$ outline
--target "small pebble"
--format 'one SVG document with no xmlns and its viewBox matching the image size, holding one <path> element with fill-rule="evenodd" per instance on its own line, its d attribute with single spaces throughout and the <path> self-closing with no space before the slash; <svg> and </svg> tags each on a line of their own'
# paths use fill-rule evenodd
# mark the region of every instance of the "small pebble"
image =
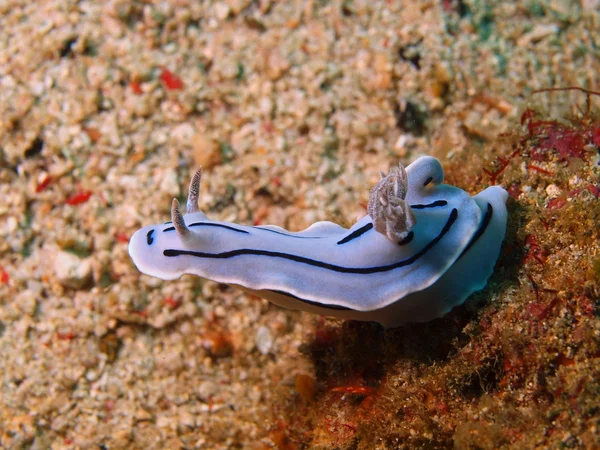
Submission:
<svg viewBox="0 0 600 450">
<path fill-rule="evenodd" d="M 215 141 L 205 134 L 198 133 L 193 136 L 192 141 L 192 154 L 195 167 L 202 167 L 205 169 L 209 169 L 221 163 L 221 158 L 218 145 Z"/>
<path fill-rule="evenodd" d="M 523 46 L 538 42 L 547 37 L 551 35 L 556 35 L 560 29 L 558 25 L 554 24 L 537 24 L 531 31 L 523 35 L 517 42 L 518 46 Z"/>
<path fill-rule="evenodd" d="M 215 13 L 216 17 L 220 20 L 223 20 L 227 18 L 230 12 L 230 9 L 228 5 L 223 2 L 222 2 L 215 4 Z"/>
<path fill-rule="evenodd" d="M 558 197 L 562 195 L 562 191 L 559 187 L 554 184 L 551 184 L 546 187 L 546 193 L 548 194 L 549 198 L 554 198 Z"/>
<path fill-rule="evenodd" d="M 83 259 L 83 260 L 72 254 L 64 251 L 59 251 L 54 262 L 55 274 L 60 284 L 67 288 L 80 289 L 86 286 L 91 281 L 92 269 L 91 262 L 87 259 Z"/>
<path fill-rule="evenodd" d="M 256 346 L 261 354 L 265 355 L 269 353 L 272 347 L 273 341 L 272 335 L 269 329 L 264 326 L 260 326 L 257 331 L 256 336 Z"/>
</svg>

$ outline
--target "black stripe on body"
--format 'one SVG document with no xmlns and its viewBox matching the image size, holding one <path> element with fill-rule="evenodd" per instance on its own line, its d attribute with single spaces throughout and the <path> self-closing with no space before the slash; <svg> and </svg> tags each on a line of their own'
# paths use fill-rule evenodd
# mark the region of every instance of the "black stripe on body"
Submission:
<svg viewBox="0 0 600 450">
<path fill-rule="evenodd" d="M 232 227 L 227 225 L 215 223 L 205 222 L 196 222 L 189 225 L 188 226 L 189 228 L 194 227 L 199 227 L 203 226 L 210 227 L 215 227 L 227 229 L 233 231 L 240 233 L 249 234 L 249 232 L 247 231 Z M 165 232 L 173 231 L 176 229 L 173 227 L 169 227 L 162 230 Z"/>
<path fill-rule="evenodd" d="M 362 274 L 368 274 L 385 272 L 410 265 L 428 252 L 448 233 L 458 217 L 458 211 L 454 208 L 450 214 L 446 223 L 438 235 L 433 239 L 421 250 L 409 258 L 395 263 L 382 266 L 368 267 L 345 267 L 297 255 L 273 251 L 254 249 L 241 249 L 218 253 L 211 253 L 188 250 L 168 249 L 163 251 L 164 256 L 168 257 L 187 256 L 192 256 L 200 258 L 217 259 L 227 259 L 238 256 L 245 255 L 264 256 L 284 259 L 325 269 L 341 273 Z"/>
<path fill-rule="evenodd" d="M 397 244 L 401 246 L 409 243 L 413 240 L 414 236 L 414 232 L 412 231 L 410 231 L 406 237 L 398 242 Z"/>
<path fill-rule="evenodd" d="M 370 223 L 356 230 L 342 239 L 336 244 L 340 245 L 344 244 L 360 236 L 373 228 L 373 224 Z M 429 204 L 421 204 L 411 205 L 411 208 L 416 209 L 422 209 L 438 207 L 447 206 L 447 201 L 443 200 L 439 200 L 433 202 Z M 398 245 L 404 245 L 410 242 L 414 238 L 414 233 L 409 235 L 398 243 Z M 431 181 L 430 179 L 427 183 Z"/>
<path fill-rule="evenodd" d="M 443 200 L 438 200 L 428 204 L 419 204 L 411 205 L 411 208 L 416 209 L 422 209 L 438 207 L 446 206 L 447 205 L 447 201 Z"/>
<path fill-rule="evenodd" d="M 356 238 L 360 236 L 373 228 L 373 223 L 369 223 L 356 230 L 341 240 L 337 242 L 337 245 L 341 245 L 351 241 Z"/>
<path fill-rule="evenodd" d="M 469 243 L 465 248 L 457 260 L 463 257 L 484 233 L 488 226 L 491 221 L 493 214 L 493 209 L 492 205 L 488 202 L 486 212 L 481 222 L 479 227 Z"/>
</svg>

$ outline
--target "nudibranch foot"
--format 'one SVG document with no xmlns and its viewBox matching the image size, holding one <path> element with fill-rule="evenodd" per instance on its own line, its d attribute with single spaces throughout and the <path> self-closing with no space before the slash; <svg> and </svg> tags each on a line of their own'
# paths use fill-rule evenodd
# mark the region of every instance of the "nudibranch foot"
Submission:
<svg viewBox="0 0 600 450">
<path fill-rule="evenodd" d="M 485 285 L 493 270 L 505 232 L 507 217 L 506 204 L 507 192 L 499 186 L 493 186 L 472 197 L 459 188 L 443 184 L 444 174 L 438 159 L 423 156 L 405 168 L 401 165 L 384 175 L 370 193 L 368 213 L 348 229 L 329 222 L 319 222 L 300 232 L 292 232 L 276 226 L 247 226 L 211 220 L 197 208 L 201 171 L 195 173 L 190 184 L 186 212 L 182 215 L 177 200 L 172 201 L 172 222 L 144 227 L 131 236 L 129 253 L 141 272 L 164 279 L 175 279 L 184 274 L 191 274 L 239 287 L 284 307 L 347 319 L 376 321 L 388 327 L 398 326 L 406 322 L 421 322 L 440 317 Z"/>
</svg>

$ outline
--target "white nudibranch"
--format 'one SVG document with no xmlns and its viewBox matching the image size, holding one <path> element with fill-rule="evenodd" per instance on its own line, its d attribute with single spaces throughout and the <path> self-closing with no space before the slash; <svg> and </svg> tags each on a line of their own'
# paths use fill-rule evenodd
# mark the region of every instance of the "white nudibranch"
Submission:
<svg viewBox="0 0 600 450">
<path fill-rule="evenodd" d="M 247 226 L 211 220 L 197 209 L 201 171 L 196 172 L 190 184 L 186 215 L 181 214 L 178 201 L 173 200 L 171 222 L 143 227 L 130 239 L 129 252 L 137 268 L 145 274 L 169 280 L 190 274 L 235 286 L 285 307 L 339 318 L 378 322 L 387 327 L 395 327 L 407 322 L 425 322 L 442 316 L 486 284 L 493 271 L 505 233 L 507 218 L 507 193 L 501 186 L 492 186 L 472 197 L 459 188 L 443 184 L 444 174 L 440 162 L 436 158 L 424 156 L 405 168 L 401 165 L 382 177 L 370 194 L 367 214 L 349 229 L 330 222 L 317 222 L 301 232 L 291 232 L 276 226 Z"/>
</svg>

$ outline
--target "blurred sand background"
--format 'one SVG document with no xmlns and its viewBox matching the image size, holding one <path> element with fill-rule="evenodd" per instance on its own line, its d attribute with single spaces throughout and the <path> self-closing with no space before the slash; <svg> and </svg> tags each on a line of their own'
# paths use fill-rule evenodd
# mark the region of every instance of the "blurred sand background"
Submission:
<svg viewBox="0 0 600 450">
<path fill-rule="evenodd" d="M 600 3 L 596 0 L 509 1 L 459 0 L 379 1 L 347 0 L 109 1 L 3 0 L 0 9 L 0 447 L 45 449 L 408 448 L 591 448 L 599 445 L 600 393 L 598 294 L 598 157 L 593 142 L 585 141 L 585 156 L 545 158 L 533 168 L 521 154 L 496 181 L 512 189 L 507 247 L 489 287 L 448 317 L 431 324 L 386 331 L 369 324 L 346 323 L 285 310 L 231 288 L 188 276 L 170 283 L 140 275 L 127 255 L 127 239 L 140 226 L 169 220 L 171 198 L 184 199 L 190 174 L 201 164 L 204 168 L 200 206 L 211 218 L 249 224 L 275 224 L 297 231 L 318 220 L 332 220 L 347 226 L 364 214 L 369 189 L 390 165 L 429 153 L 441 159 L 448 180 L 473 194 L 491 183 L 485 172 L 512 151 L 500 134 L 526 135 L 519 119 L 528 106 L 546 117 L 584 117 L 586 96 L 579 92 L 531 94 L 535 89 L 573 85 L 600 91 Z"/>
</svg>

